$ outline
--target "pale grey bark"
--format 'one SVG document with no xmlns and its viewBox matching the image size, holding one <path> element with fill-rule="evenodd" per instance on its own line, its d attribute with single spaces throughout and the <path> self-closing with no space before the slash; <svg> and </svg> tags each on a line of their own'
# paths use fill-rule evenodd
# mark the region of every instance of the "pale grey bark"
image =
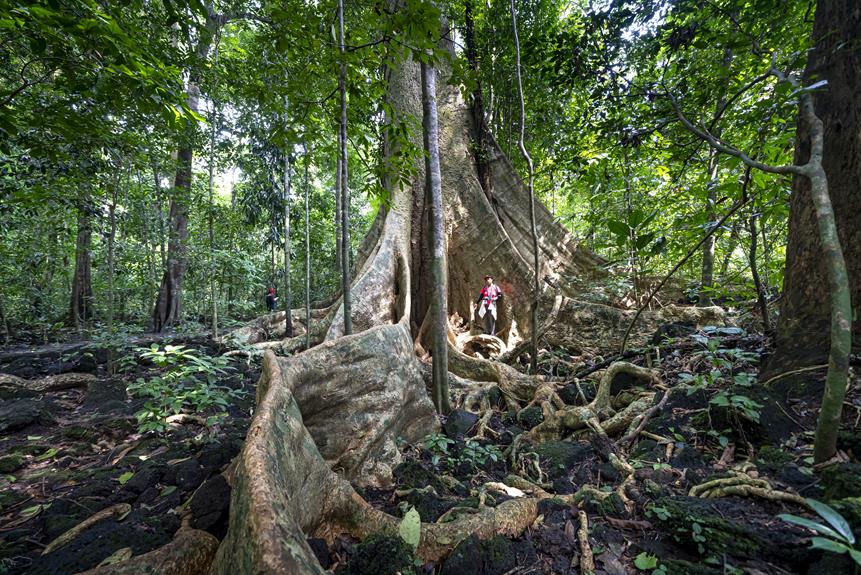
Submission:
<svg viewBox="0 0 861 575">
<path fill-rule="evenodd" d="M 522 84 L 520 50 L 515 6 L 514 0 L 510 0 L 510 6 L 515 48 L 515 66 L 520 109 L 520 130 L 518 146 L 526 162 L 528 173 L 528 182 L 527 187 L 529 199 L 530 223 L 532 239 L 532 248 L 534 260 L 534 267 L 533 290 L 531 308 L 531 325 L 530 329 L 532 341 L 531 369 L 534 373 L 537 368 L 538 342 L 538 310 L 540 291 L 540 256 L 536 221 L 534 191 L 534 172 L 533 161 L 525 146 L 524 140 L 526 115 Z"/>
<path fill-rule="evenodd" d="M 344 0 L 339 0 L 338 9 L 339 49 L 341 57 L 339 79 L 340 105 L 340 171 L 341 225 L 341 260 L 344 330 L 344 335 L 350 335 L 352 331 L 351 280 L 349 221 L 349 209 L 350 205 L 348 179 L 347 138 L 346 67 L 344 29 Z"/>
<path fill-rule="evenodd" d="M 306 349 L 309 349 L 311 345 L 311 302 L 310 287 L 311 283 L 310 260 L 311 256 L 310 247 L 310 228 L 309 205 L 309 190 L 310 188 L 309 175 L 310 153 L 306 143 L 304 149 L 305 159 L 304 182 L 304 204 L 305 228 L 304 232 L 305 252 L 305 285 Z"/>
<path fill-rule="evenodd" d="M 284 150 L 282 181 L 283 197 L 283 219 L 284 233 L 283 244 L 284 288 L 282 296 L 284 300 L 284 308 L 286 316 L 285 327 L 285 337 L 292 337 L 294 333 L 292 319 L 291 271 L 290 267 L 291 259 L 290 218 L 290 205 L 291 187 L 289 147 L 285 142 Z M 289 99 L 285 96 L 285 106 L 284 123 L 286 127 L 288 121 Z"/>
<path fill-rule="evenodd" d="M 425 157 L 426 200 L 430 204 L 431 282 L 426 284 L 430 290 L 432 338 L 432 366 L 433 400 L 438 411 L 443 414 L 450 412 L 448 372 L 448 308 L 447 304 L 448 290 L 447 264 L 441 177 L 440 168 L 438 123 L 436 99 L 436 72 L 432 65 L 421 63 L 423 117 Z"/>
</svg>

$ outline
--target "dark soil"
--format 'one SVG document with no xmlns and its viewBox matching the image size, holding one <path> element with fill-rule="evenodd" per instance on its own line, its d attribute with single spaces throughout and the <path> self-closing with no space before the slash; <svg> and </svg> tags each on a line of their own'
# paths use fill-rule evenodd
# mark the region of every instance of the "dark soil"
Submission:
<svg viewBox="0 0 861 575">
<path fill-rule="evenodd" d="M 37 397 L 5 397 L 0 404 L 0 409 L 16 412 L 15 422 L 0 439 L 0 574 L 66 575 L 93 568 L 117 551 L 130 547 L 135 556 L 169 543 L 187 513 L 192 525 L 223 538 L 227 527 L 231 491 L 221 473 L 240 450 L 250 421 L 259 369 L 243 360 L 232 362 L 233 370 L 218 383 L 246 393 L 229 407 L 229 417 L 220 424 L 208 427 L 192 423 L 177 426 L 162 434 L 139 434 L 135 415 L 143 401 L 127 397 L 127 383 L 155 373 L 155 367 L 131 363 L 124 374 L 107 376 L 104 353 L 92 353 L 85 344 L 54 344 L 31 350 L 17 349 L 0 354 L 0 372 L 31 378 L 77 370 L 97 375 L 98 380 L 87 388 L 48 393 Z M 57 537 L 99 511 L 120 502 L 132 505 L 129 515 L 100 520 L 64 546 L 42 557 L 43 548 Z M 186 344 L 212 356 L 219 351 L 204 343 Z"/>
<path fill-rule="evenodd" d="M 442 564 L 415 567 L 415 572 L 498 575 L 520 573 L 579 574 L 580 546 L 576 537 L 579 509 L 586 510 L 590 523 L 590 540 L 598 574 L 623 575 L 654 570 L 633 567 L 636 557 L 654 558 L 667 575 L 746 573 L 851 573 L 850 559 L 809 548 L 812 532 L 780 520 L 781 512 L 816 518 L 796 505 L 734 496 L 706 499 L 689 496 L 689 489 L 710 479 L 729 476 L 731 467 L 749 460 L 756 466 L 753 476 L 767 479 L 773 488 L 829 501 L 843 513 L 857 533 L 861 533 L 861 440 L 857 421 L 861 408 L 847 410 L 840 447 L 851 461 L 816 473 L 812 467 L 812 437 L 821 387 L 810 381 L 795 388 L 766 389 L 755 382 L 756 368 L 763 344 L 761 337 L 732 333 L 709 345 L 701 339 L 710 335 L 683 330 L 677 340 L 662 339 L 661 359 L 634 355 L 626 360 L 659 366 L 662 378 L 670 386 L 685 382 L 692 392 L 672 395 L 665 409 L 645 426 L 651 437 L 640 436 L 626 456 L 636 470 L 634 487 L 627 493 L 637 505 L 631 514 L 616 494 L 599 501 L 588 495 L 574 505 L 552 498 L 540 502 L 540 518 L 518 539 L 464 540 Z M 362 492 L 375 507 L 400 516 L 414 506 L 425 522 L 453 519 L 461 508 L 477 508 L 481 488 L 487 481 L 501 481 L 507 473 L 518 472 L 530 480 L 543 479 L 550 493 L 570 494 L 587 484 L 608 492 L 620 484 L 621 476 L 608 461 L 606 445 L 584 432 L 524 448 L 534 454 L 542 473 L 512 469 L 505 457 L 498 461 L 478 458 L 468 444 L 494 447 L 484 440 L 473 440 L 475 417 L 456 410 L 442 428 L 454 441 L 445 452 L 431 451 L 422 444 L 403 448 L 404 463 L 395 469 L 395 489 Z M 503 452 L 514 436 L 541 423 L 541 412 L 538 408 L 493 415 L 490 427 L 497 432 L 496 451 Z M 368 574 L 353 557 L 355 547 L 341 543 L 331 550 L 319 546 L 315 551 L 328 562 L 347 563 L 343 572 Z M 578 390 L 572 383 L 558 388 L 566 404 L 582 404 L 581 389 L 589 402 L 594 396 L 595 384 L 585 379 Z M 636 382 L 619 380 L 612 385 L 613 395 L 635 392 Z M 853 406 L 861 394 L 861 380 L 853 380 L 848 400 Z M 484 504 L 495 506 L 508 497 L 488 492 Z M 726 407 L 720 397 L 744 396 Z M 564 355 L 566 350 L 554 350 L 553 356 Z"/>
<path fill-rule="evenodd" d="M 623 454 L 636 471 L 629 495 L 636 505 L 632 514 L 616 494 L 600 499 L 588 494 L 573 505 L 553 497 L 542 501 L 537 521 L 518 538 L 466 539 L 442 563 L 421 565 L 399 538 L 377 537 L 361 542 L 342 536 L 331 545 L 317 538 L 307 541 L 323 567 L 342 574 L 579 574 L 578 511 L 587 511 L 597 574 L 620 575 L 654 571 L 634 567 L 636 558 L 653 558 L 663 574 L 823 574 L 852 573 L 849 557 L 810 549 L 811 532 L 780 520 L 779 513 L 790 513 L 816 519 L 799 506 L 756 498 L 728 497 L 701 499 L 688 495 L 691 488 L 711 479 L 729 476 L 731 467 L 748 461 L 774 488 L 829 502 L 843 514 L 857 534 L 861 534 L 861 428 L 861 381 L 852 380 L 839 445 L 844 462 L 817 472 L 812 467 L 812 439 L 821 391 L 821 374 L 811 373 L 764 388 L 753 378 L 764 343 L 760 337 L 732 333 L 710 346 L 687 329 L 660 333 L 660 356 L 631 353 L 625 360 L 658 367 L 666 386 L 690 385 L 690 393 L 673 393 L 666 407 L 649 421 L 646 432 Z M 230 489 L 221 473 L 240 449 L 250 420 L 258 369 L 240 360 L 220 383 L 248 393 L 229 407 L 229 418 L 214 428 L 188 423 L 161 435 L 139 435 L 134 414 L 143 402 L 126 396 L 127 383 L 155 372 L 152 366 L 133 364 L 127 372 L 110 378 L 105 371 L 105 356 L 74 343 L 0 354 L 0 371 L 29 378 L 75 370 L 96 374 L 99 380 L 84 390 L 0 397 L 0 411 L 10 423 L 0 441 L 0 573 L 65 574 L 92 568 L 120 549 L 129 548 L 136 556 L 168 543 L 186 516 L 192 526 L 223 537 L 228 526 Z M 510 497 L 481 489 L 515 472 L 557 495 L 573 494 L 586 485 L 612 492 L 623 478 L 608 460 L 608 444 L 583 431 L 520 449 L 536 462 L 527 469 L 513 467 L 503 453 L 517 436 L 541 422 L 541 409 L 502 412 L 504 402 L 492 401 L 496 409 L 489 423 L 496 440 L 475 439 L 477 416 L 460 410 L 441 422 L 446 449 L 429 450 L 424 443 L 402 446 L 403 462 L 395 470 L 391 488 L 358 490 L 375 507 L 400 517 L 414 506 L 424 522 L 448 521 L 483 505 L 496 506 Z M 129 503 L 130 514 L 103 520 L 51 554 L 40 556 L 43 546 L 93 514 L 116 503 Z M 566 404 L 579 405 L 594 398 L 599 370 L 576 384 L 559 385 L 558 393 Z M 637 381 L 613 381 L 613 395 L 637 394 Z M 559 375 L 561 369 L 548 361 L 540 365 L 546 374 Z M 219 351 L 200 341 L 190 345 L 213 356 Z M 606 360 L 580 358 L 587 372 Z M 571 350 L 554 350 L 550 357 L 573 357 Z M 721 398 L 737 398 L 728 407 Z"/>
</svg>

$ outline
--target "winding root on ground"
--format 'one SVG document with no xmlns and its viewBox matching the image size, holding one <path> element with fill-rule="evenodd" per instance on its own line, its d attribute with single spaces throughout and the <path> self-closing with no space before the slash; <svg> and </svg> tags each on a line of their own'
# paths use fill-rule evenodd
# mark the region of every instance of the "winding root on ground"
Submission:
<svg viewBox="0 0 861 575">
<path fill-rule="evenodd" d="M 98 380 L 94 375 L 86 373 L 64 373 L 33 380 L 27 380 L 13 375 L 5 374 L 0 374 L 0 389 L 5 389 L 10 391 L 23 390 L 39 393 L 55 392 L 69 389 L 86 387 L 91 383 Z"/>
<path fill-rule="evenodd" d="M 252 572 L 314 574 L 323 573 L 306 541 L 306 537 L 320 537 L 332 542 L 336 536 L 346 533 L 360 539 L 377 532 L 397 533 L 400 519 L 379 511 L 363 500 L 346 480 L 330 469 L 311 436 L 290 385 L 290 375 L 282 371 L 290 366 L 267 355 L 265 392 L 258 407 L 237 466 L 231 506 L 231 520 L 227 536 L 219 550 L 211 572 L 216 575 Z M 487 539 L 495 535 L 517 536 L 538 517 L 538 502 L 549 495 L 542 491 L 538 495 L 507 500 L 495 508 L 486 507 L 447 523 L 422 525 L 418 556 L 424 561 L 440 561 L 461 541 L 472 535 Z M 343 338 L 337 342 L 343 345 L 350 338 Z M 358 337 L 377 337 L 372 333 Z"/>
<path fill-rule="evenodd" d="M 78 575 L 137 575 L 143 573 L 155 573 L 159 575 L 203 575 L 207 574 L 219 544 L 217 539 L 206 531 L 183 528 L 178 531 L 171 543 L 143 555 L 118 563 L 95 568 Z"/>
<path fill-rule="evenodd" d="M 557 437 L 564 432 L 590 428 L 600 434 L 608 436 L 617 434 L 627 429 L 636 421 L 638 416 L 647 411 L 654 402 L 655 393 L 647 393 L 632 402 L 618 412 L 614 410 L 611 404 L 610 387 L 616 376 L 624 373 L 653 384 L 660 384 L 660 379 L 654 371 L 626 362 L 616 362 L 605 371 L 598 385 L 596 396 L 592 402 L 583 406 L 565 406 L 555 393 L 545 393 L 546 398 L 540 401 L 544 415 L 544 421 L 522 436 L 523 440 L 539 443 L 544 440 Z"/>
<path fill-rule="evenodd" d="M 109 507 L 98 512 L 83 521 L 62 534 L 55 539 L 44 548 L 41 554 L 43 556 L 69 543 L 91 526 L 114 515 L 121 516 L 127 514 L 131 511 L 131 506 L 126 503 L 120 503 Z"/>
<path fill-rule="evenodd" d="M 590 545 L 588 541 L 588 517 L 584 510 L 580 510 L 578 514 L 579 520 L 579 528 L 577 532 L 578 541 L 581 549 L 580 566 L 580 572 L 586 574 L 593 573 L 595 569 L 594 556 Z"/>
<path fill-rule="evenodd" d="M 467 394 L 461 402 L 468 410 L 474 411 L 470 406 L 480 405 L 492 388 L 496 387 L 501 391 L 508 410 L 520 410 L 520 404 L 532 401 L 538 389 L 547 385 L 551 380 L 542 376 L 534 376 L 526 375 L 503 363 L 470 356 L 465 354 L 453 346 L 449 344 L 449 372 L 457 378 L 471 382 L 483 382 L 471 386 L 467 385 Z"/>
<path fill-rule="evenodd" d="M 732 476 L 711 480 L 693 487 L 689 490 L 689 496 L 704 498 L 715 498 L 731 496 L 754 497 L 775 501 L 794 503 L 804 507 L 808 507 L 806 500 L 799 495 L 774 489 L 767 480 L 754 477 L 743 471 L 731 470 Z"/>
</svg>

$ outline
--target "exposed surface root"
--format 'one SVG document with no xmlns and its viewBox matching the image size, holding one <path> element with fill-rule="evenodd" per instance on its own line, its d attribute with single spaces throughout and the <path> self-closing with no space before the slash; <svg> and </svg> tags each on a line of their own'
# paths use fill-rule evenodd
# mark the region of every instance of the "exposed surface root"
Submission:
<svg viewBox="0 0 861 575">
<path fill-rule="evenodd" d="M 5 374 L 0 374 L 0 389 L 7 389 L 14 392 L 22 389 L 37 393 L 43 393 L 59 391 L 76 388 L 84 388 L 98 379 L 93 375 L 86 373 L 64 373 L 33 380 L 27 380 L 13 375 Z"/>
<path fill-rule="evenodd" d="M 279 359 L 267 353 L 256 399 L 260 405 L 271 388 L 284 385 L 291 391 L 302 412 L 304 424 L 315 441 L 320 452 L 333 468 L 342 472 L 346 478 L 362 485 L 386 485 L 391 478 L 391 467 L 401 461 L 395 440 L 399 437 L 413 443 L 436 429 L 438 425 L 433 407 L 427 395 L 421 365 L 414 355 L 409 332 L 403 324 L 380 326 L 355 335 L 327 342 L 293 357 Z"/>
<path fill-rule="evenodd" d="M 123 515 L 131 512 L 131 506 L 126 503 L 120 503 L 109 507 L 98 512 L 81 522 L 58 537 L 46 546 L 41 555 L 45 555 L 69 543 L 91 526 L 114 515 Z"/>
<path fill-rule="evenodd" d="M 581 549 L 580 562 L 580 569 L 583 574 L 589 574 L 594 572 L 595 568 L 594 558 L 592 550 L 588 540 L 588 517 L 585 511 L 580 510 L 578 514 L 579 522 L 579 528 L 577 532 L 578 541 Z"/>
<path fill-rule="evenodd" d="M 799 495 L 774 489 L 766 479 L 754 477 L 743 471 L 731 470 L 732 476 L 711 480 L 693 487 L 689 492 L 690 497 L 713 498 L 732 496 L 756 497 L 773 501 L 788 502 L 807 507 L 805 499 Z"/>
<path fill-rule="evenodd" d="M 218 547 L 218 540 L 212 535 L 205 531 L 193 529 L 180 529 L 176 534 L 172 542 L 153 551 L 120 563 L 94 568 L 78 575 L 138 575 L 144 573 L 149 573 L 161 575 L 203 575 L 208 573 L 209 568 Z"/>
<path fill-rule="evenodd" d="M 270 573 L 323 573 L 306 542 L 306 536 L 322 537 L 330 542 L 343 532 L 362 539 L 373 533 L 384 532 L 395 533 L 401 520 L 374 508 L 357 495 L 349 483 L 331 470 L 322 457 L 303 422 L 297 401 L 286 383 L 289 379 L 285 374 L 279 377 L 277 364 L 272 364 L 268 389 L 259 406 L 237 467 L 231 507 L 230 527 L 213 566 L 213 574 L 265 572 Z M 535 496 L 511 499 L 494 508 L 480 508 L 449 522 L 437 524 L 423 524 L 418 556 L 426 561 L 440 561 L 462 540 L 472 535 L 487 539 L 495 535 L 517 536 L 537 518 L 539 500 L 550 495 L 542 491 Z"/>
<path fill-rule="evenodd" d="M 607 435 L 614 435 L 627 429 L 637 417 L 649 409 L 654 399 L 654 394 L 646 394 L 618 412 L 611 407 L 610 388 L 613 381 L 619 374 L 627 374 L 655 385 L 660 383 L 658 376 L 651 370 L 625 362 L 616 362 L 607 369 L 599 382 L 595 399 L 585 406 L 567 406 L 557 407 L 558 396 L 542 403 L 542 408 L 545 413 L 545 420 L 526 434 L 531 441 L 538 443 L 545 439 L 553 438 L 566 431 L 575 431 L 590 427 L 594 430 Z"/>
</svg>

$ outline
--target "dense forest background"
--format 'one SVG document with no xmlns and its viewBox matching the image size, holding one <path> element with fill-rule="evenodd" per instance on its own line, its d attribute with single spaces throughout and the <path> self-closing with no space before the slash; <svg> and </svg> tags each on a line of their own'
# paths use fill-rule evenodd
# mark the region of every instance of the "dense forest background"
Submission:
<svg viewBox="0 0 861 575">
<path fill-rule="evenodd" d="M 335 201 L 338 48 L 333 38 L 333 8 L 327 4 L 241 3 L 218 5 L 135 2 L 109 6 L 83 2 L 61 7 L 49 2 L 4 6 L 2 198 L 0 264 L 2 326 L 6 337 L 45 338 L 61 327 L 97 331 L 120 326 L 153 327 L 152 313 L 169 259 L 183 260 L 180 324 L 212 324 L 213 304 L 224 324 L 261 313 L 265 288 L 272 284 L 284 293 L 284 248 L 288 245 L 294 270 L 289 285 L 296 308 L 304 296 L 304 262 L 311 259 L 311 300 L 322 300 L 337 292 Z M 797 109 L 790 90 L 760 76 L 774 52 L 791 71 L 803 68 L 812 16 L 812 2 L 753 2 L 605 3 L 529 2 L 520 7 L 526 143 L 534 159 L 536 196 L 615 273 L 618 298 L 636 303 L 654 279 L 670 269 L 744 192 L 749 200 L 680 271 L 678 286 L 688 301 L 752 302 L 756 297 L 754 273 L 766 298 L 773 301 L 783 284 L 790 179 L 749 170 L 736 158 L 717 154 L 675 120 L 666 93 L 673 93 L 690 117 L 700 119 L 729 142 L 771 164 L 791 163 Z M 350 219 L 353 252 L 385 199 L 378 181 L 384 166 L 379 144 L 384 131 L 397 132 L 383 120 L 384 66 L 434 16 L 420 3 L 396 15 L 373 2 L 346 6 Z M 517 147 L 519 124 L 511 29 L 505 5 L 439 4 L 452 24 L 459 52 L 452 81 L 483 100 L 484 120 L 509 158 L 525 173 Z M 187 186 L 177 180 L 177 149 L 191 151 L 192 174 Z M 305 185 L 309 188 L 311 254 L 303 250 Z M 402 134 L 421 129 L 416 119 L 405 119 Z M 393 32 L 399 18 L 413 26 Z"/>
</svg>

